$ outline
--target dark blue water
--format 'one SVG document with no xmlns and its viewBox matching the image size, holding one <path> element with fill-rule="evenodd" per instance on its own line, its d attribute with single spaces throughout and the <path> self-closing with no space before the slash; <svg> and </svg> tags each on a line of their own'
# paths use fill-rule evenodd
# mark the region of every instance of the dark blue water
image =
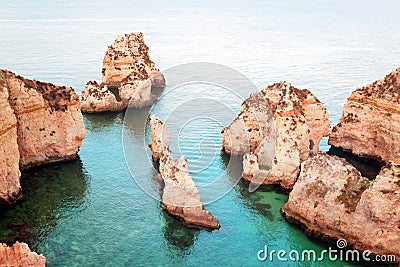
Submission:
<svg viewBox="0 0 400 267">
<path fill-rule="evenodd" d="M 26 77 L 72 86 L 79 92 L 89 79 L 101 80 L 101 65 L 106 47 L 118 35 L 134 31 L 143 31 L 152 58 L 162 70 L 179 64 L 197 61 L 219 63 L 238 70 L 246 76 L 261 90 L 271 83 L 286 80 L 300 88 L 309 88 L 327 106 L 333 124 L 337 123 L 344 103 L 352 90 L 384 76 L 398 65 L 400 57 L 398 3 L 385 1 L 375 3 L 336 1 L 312 1 L 299 3 L 290 1 L 271 3 L 263 1 L 203 1 L 196 4 L 189 4 L 183 1 L 139 1 L 3 1 L 0 10 L 0 67 L 10 69 Z M 235 183 L 241 172 L 240 160 L 231 159 L 232 167 L 227 174 L 225 170 L 230 158 L 221 153 L 220 124 L 205 117 L 187 123 L 179 136 L 175 136 L 181 154 L 187 157 L 192 176 L 201 189 L 216 177 L 221 177 L 221 188 L 226 188 L 226 194 L 206 206 L 220 221 L 222 228 L 218 231 L 209 232 L 187 228 L 178 220 L 161 211 L 160 203 L 144 191 L 136 181 L 148 181 L 145 189 L 157 195 L 161 188 L 156 170 L 149 165 L 148 154 L 142 147 L 150 141 L 145 127 L 148 113 L 155 113 L 164 120 L 179 102 L 206 95 L 221 96 L 233 111 L 239 111 L 239 101 L 233 97 L 224 98 L 224 94 L 211 86 L 200 88 L 183 87 L 177 96 L 164 98 L 152 109 L 138 110 L 127 126 L 122 113 L 83 116 L 88 132 L 76 161 L 32 170 L 23 174 L 21 179 L 26 200 L 12 209 L 0 212 L 0 240 L 11 243 L 16 240 L 27 241 L 34 250 L 46 255 L 49 266 L 217 266 L 221 265 L 238 266 L 266 265 L 271 263 L 258 261 L 256 253 L 266 245 L 273 249 L 313 249 L 320 251 L 328 246 L 309 240 L 303 232 L 285 221 L 279 211 L 289 196 L 275 188 L 263 187 L 250 195 L 246 182 Z M 274 262 L 274 266 L 304 266 L 349 265 L 341 262 Z M 133 170 L 127 167 L 124 152 L 128 147 L 130 158 L 137 163 Z M 205 106 L 208 112 L 218 114 L 220 107 L 215 105 Z M 329 147 L 324 140 L 320 150 L 327 151 Z"/>
</svg>

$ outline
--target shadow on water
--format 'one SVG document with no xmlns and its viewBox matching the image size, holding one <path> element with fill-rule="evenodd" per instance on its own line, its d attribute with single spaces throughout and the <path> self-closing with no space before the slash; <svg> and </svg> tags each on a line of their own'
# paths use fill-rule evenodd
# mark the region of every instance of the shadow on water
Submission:
<svg viewBox="0 0 400 267">
<path fill-rule="evenodd" d="M 362 175 L 363 176 L 368 178 L 369 179 L 375 179 L 376 177 L 379 173 L 381 169 L 385 164 L 384 163 L 374 159 L 362 157 L 359 157 L 349 152 L 347 152 L 339 148 L 332 146 L 331 147 L 327 153 L 330 155 L 334 155 L 344 159 L 349 163 L 353 165 L 357 170 L 359 170 Z"/>
<path fill-rule="evenodd" d="M 36 250 L 40 244 L 48 234 L 52 232 L 58 220 L 64 217 L 68 217 L 71 212 L 75 213 L 85 209 L 85 197 L 90 180 L 83 168 L 80 158 L 70 162 L 53 164 L 40 168 L 36 168 L 22 173 L 21 180 L 21 185 L 23 189 L 24 201 L 11 208 L 0 210 L 0 241 L 10 245 L 16 241 L 27 242 L 31 249 Z"/>
<path fill-rule="evenodd" d="M 190 254 L 190 249 L 194 244 L 197 237 L 200 231 L 199 229 L 191 228 L 185 226 L 181 220 L 171 215 L 167 211 L 162 211 L 162 215 L 164 219 L 164 223 L 163 234 L 166 240 L 167 240 L 172 252 L 177 256 L 184 257 Z"/>
<path fill-rule="evenodd" d="M 88 114 L 89 113 L 84 114 L 84 122 L 86 129 L 95 132 L 99 132 L 103 130 L 111 125 L 116 124 L 121 124 L 123 120 L 124 116 L 124 111 L 119 111 L 121 112 L 106 112 L 102 113 Z"/>
</svg>

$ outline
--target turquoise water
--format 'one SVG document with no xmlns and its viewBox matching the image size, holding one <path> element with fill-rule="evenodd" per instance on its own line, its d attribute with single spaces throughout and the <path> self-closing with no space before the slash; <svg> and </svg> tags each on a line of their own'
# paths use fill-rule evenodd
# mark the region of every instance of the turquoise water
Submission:
<svg viewBox="0 0 400 267">
<path fill-rule="evenodd" d="M 185 87 L 174 96 L 164 98 L 151 109 L 138 110 L 124 122 L 124 113 L 114 113 L 84 116 L 87 134 L 76 161 L 32 170 L 23 174 L 21 183 L 26 200 L 12 209 L 0 211 L 0 241 L 11 243 L 16 240 L 25 241 L 35 250 L 46 255 L 49 266 L 252 266 L 262 265 L 285 266 L 346 266 L 350 264 L 341 262 L 259 262 L 256 253 L 266 245 L 272 249 L 313 249 L 320 251 L 329 246 L 308 239 L 304 233 L 284 220 L 279 211 L 287 199 L 287 194 L 274 187 L 262 187 L 250 195 L 246 181 L 236 182 L 241 172 L 240 161 L 232 158 L 228 174 L 225 170 L 230 158 L 221 152 L 220 124 L 204 117 L 186 124 L 180 135 L 173 137 L 182 155 L 188 157 L 191 173 L 201 192 L 215 177 L 220 177 L 226 194 L 205 206 L 219 219 L 222 229 L 210 232 L 187 228 L 181 222 L 162 211 L 158 199 L 161 187 L 157 173 L 148 160 L 148 151 L 144 146 L 150 140 L 145 127 L 148 113 L 155 113 L 165 120 L 181 101 L 187 101 L 195 97 L 210 95 L 223 98 L 233 111 L 238 112 L 240 101 L 211 86 L 199 88 Z M 265 1 L 205 1 L 195 4 L 178 1 L 84 1 L 10 1 L 2 1 L 0 12 L 0 66 L 27 77 L 71 86 L 80 92 L 89 79 L 101 80 L 101 65 L 106 47 L 118 35 L 134 31 L 143 31 L 153 59 L 162 71 L 178 64 L 202 61 L 222 64 L 240 71 L 260 89 L 273 82 L 287 80 L 297 87 L 310 89 L 327 106 L 333 124 L 337 124 L 344 103 L 352 90 L 380 78 L 398 66 L 400 56 L 398 2 L 383 1 L 374 3 L 337 1 L 281 1 L 277 3 Z M 211 103 L 201 108 L 204 113 L 217 115 L 221 113 L 221 107 Z M 135 169 L 126 163 L 124 151 L 128 152 L 127 161 L 133 160 Z M 329 148 L 325 139 L 320 149 L 326 152 Z"/>
</svg>

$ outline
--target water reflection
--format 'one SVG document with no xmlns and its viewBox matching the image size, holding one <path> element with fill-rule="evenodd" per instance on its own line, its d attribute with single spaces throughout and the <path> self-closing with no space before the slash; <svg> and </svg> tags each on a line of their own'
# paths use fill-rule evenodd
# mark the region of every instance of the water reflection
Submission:
<svg viewBox="0 0 400 267">
<path fill-rule="evenodd" d="M 34 250 L 39 247 L 44 238 L 54 229 L 59 219 L 69 216 L 86 208 L 85 198 L 90 180 L 83 167 L 80 158 L 70 162 L 54 164 L 40 168 L 36 168 L 26 172 L 22 173 L 21 184 L 25 198 L 23 202 L 12 208 L 0 210 L 0 241 L 10 245 L 16 241 L 26 242 Z"/>
</svg>

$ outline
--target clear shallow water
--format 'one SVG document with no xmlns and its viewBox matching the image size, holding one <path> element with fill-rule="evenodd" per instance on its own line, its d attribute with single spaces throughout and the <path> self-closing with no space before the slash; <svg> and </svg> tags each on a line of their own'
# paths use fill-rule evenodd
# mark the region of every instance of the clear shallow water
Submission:
<svg viewBox="0 0 400 267">
<path fill-rule="evenodd" d="M 80 92 L 89 79 L 101 80 L 101 65 L 106 47 L 118 35 L 134 31 L 143 31 L 150 50 L 151 57 L 162 70 L 178 64 L 200 61 L 219 63 L 236 69 L 248 77 L 260 90 L 273 82 L 287 80 L 297 87 L 310 89 L 328 107 L 332 124 L 336 124 L 341 114 L 342 107 L 351 91 L 383 76 L 398 66 L 400 57 L 398 3 L 385 1 L 375 3 L 332 1 L 299 3 L 290 1 L 275 3 L 256 1 L 250 4 L 245 1 L 212 1 L 193 4 L 177 1 L 147 3 L 127 1 L 3 1 L 0 11 L 0 66 L 27 77 L 71 86 Z M 268 264 L 258 262 L 256 254 L 265 245 L 275 249 L 323 249 L 327 246 L 310 241 L 303 232 L 284 221 L 278 211 L 287 199 L 287 194 L 276 192 L 272 188 L 263 187 L 253 194 L 248 194 L 246 182 L 241 182 L 222 198 L 208 205 L 208 209 L 220 220 L 222 230 L 211 232 L 189 229 L 161 210 L 159 202 L 147 195 L 134 180 L 125 162 L 122 141 L 122 131 L 128 138 L 128 147 L 141 148 L 148 138 L 144 129 L 146 110 L 139 110 L 129 127 L 123 127 L 123 113 L 84 116 L 87 133 L 77 161 L 29 171 L 22 176 L 22 184 L 27 200 L 11 210 L 0 212 L 0 240 L 11 242 L 17 239 L 28 242 L 35 250 L 46 255 L 49 266 L 161 266 L 176 265 L 180 266 L 217 265 L 248 266 Z M 228 159 L 219 153 L 220 140 L 218 134 L 222 126 L 210 121 L 200 120 L 187 125 L 181 136 L 182 153 L 189 158 L 189 169 L 193 165 L 193 179 L 201 185 L 209 183 L 210 177 L 222 176 L 228 189 L 240 172 L 240 163 L 226 176 L 225 169 Z M 132 157 L 138 161 L 138 166 L 132 173 L 134 177 L 148 180 L 148 187 L 155 192 L 160 189 L 156 171 L 147 167 L 147 153 L 133 149 Z M 180 101 L 164 100 L 152 110 L 162 118 Z M 211 148 L 202 161 L 196 148 L 202 136 L 207 136 Z M 338 262 L 308 263 L 280 263 L 275 261 L 274 265 L 322 266 L 331 265 L 343 266 L 348 264 Z M 197 95 L 198 91 L 189 89 L 181 98 L 186 99 Z M 234 99 L 228 99 L 232 109 L 240 109 Z M 202 171 L 202 164 L 212 158 L 210 167 Z M 325 142 L 320 148 L 325 151 L 329 148 Z M 211 105 L 210 110 L 216 112 L 219 108 Z"/>
</svg>

